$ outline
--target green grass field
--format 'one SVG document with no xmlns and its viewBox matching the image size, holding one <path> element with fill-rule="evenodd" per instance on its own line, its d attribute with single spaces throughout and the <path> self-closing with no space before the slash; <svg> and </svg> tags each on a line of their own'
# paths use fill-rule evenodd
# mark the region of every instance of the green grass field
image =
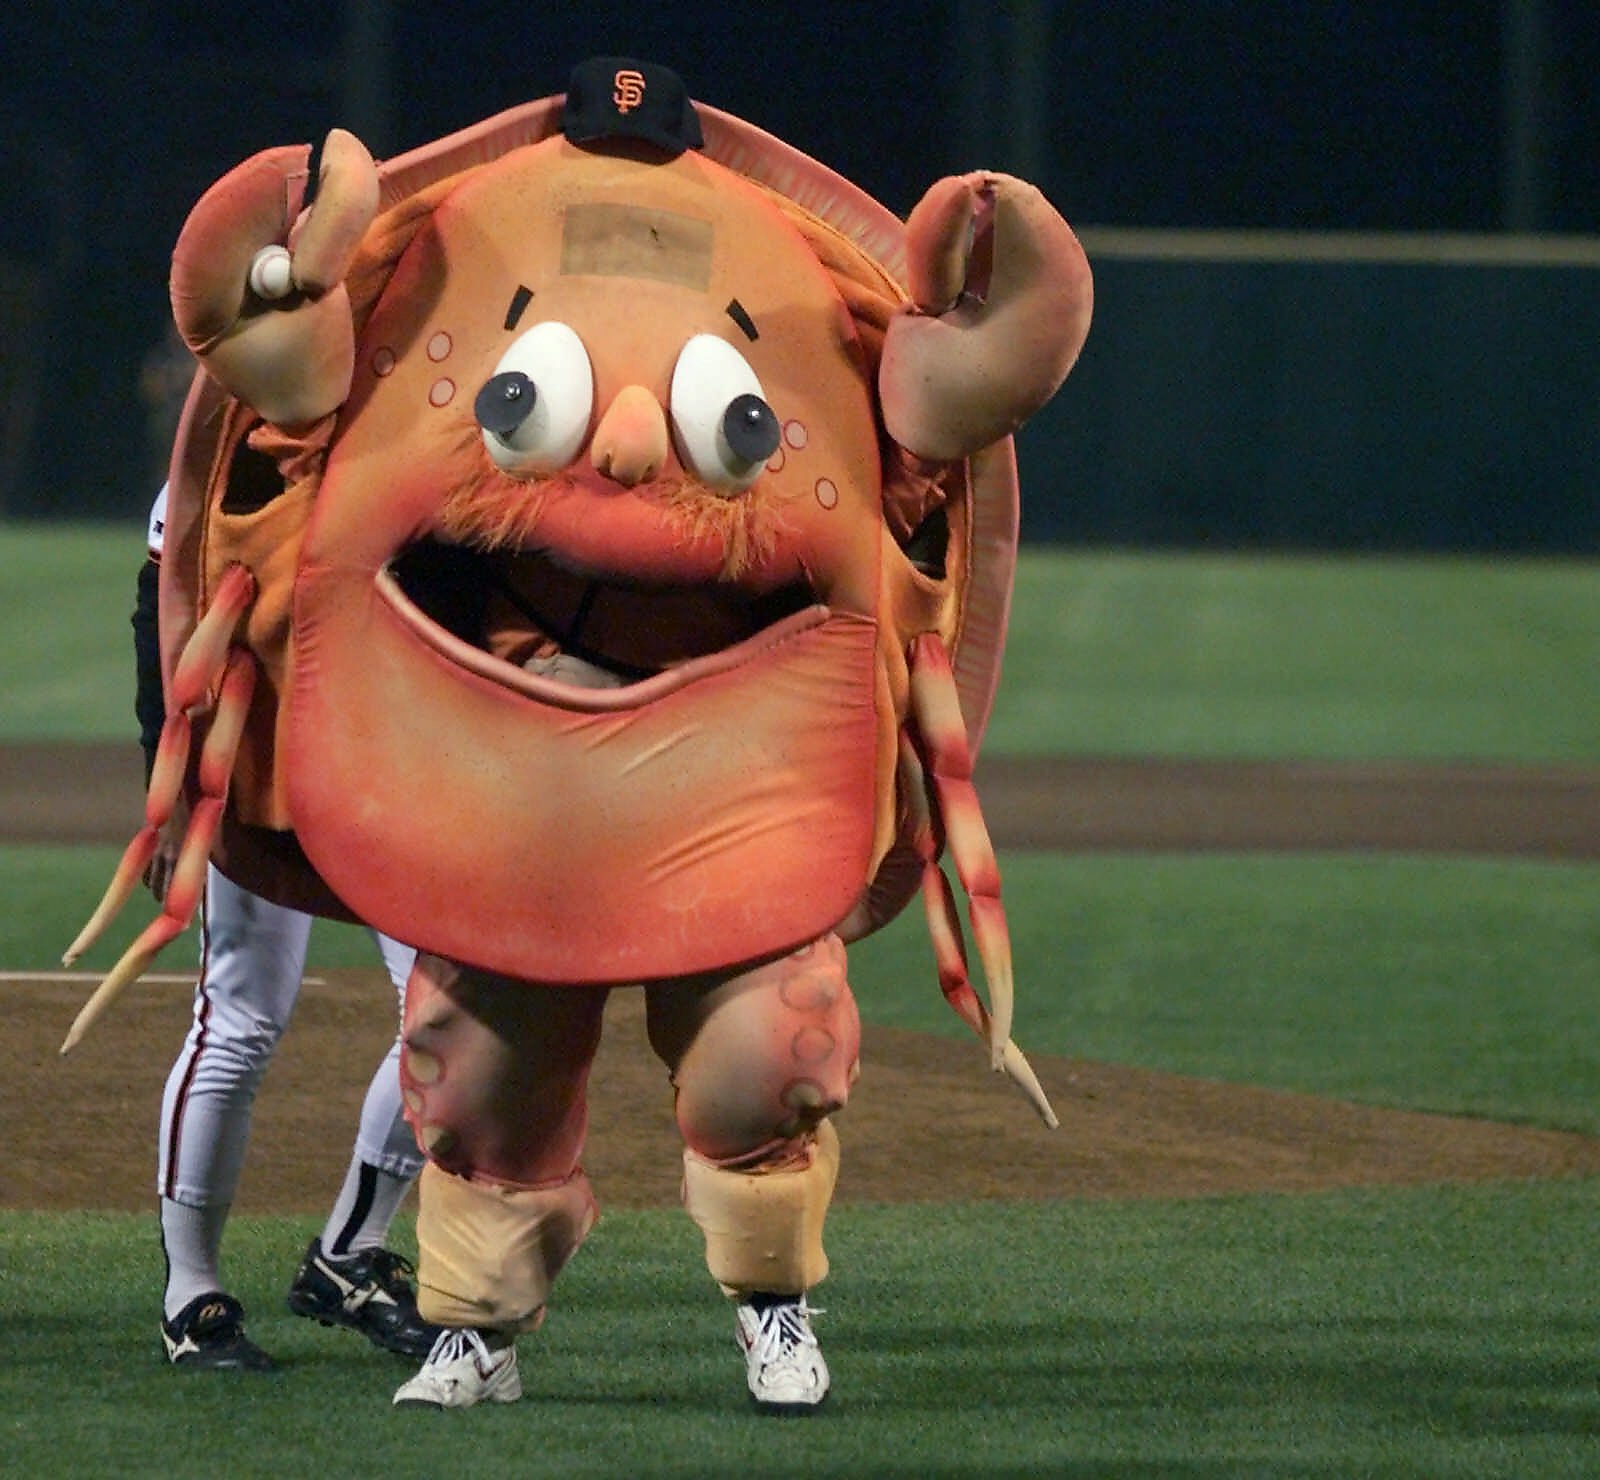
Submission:
<svg viewBox="0 0 1600 1480">
<path fill-rule="evenodd" d="M 0 1413 L 8 1471 L 20 1475 L 315 1477 L 393 1476 L 838 1477 L 1418 1476 L 1518 1480 L 1593 1476 L 1600 1421 L 1595 1345 L 1600 1305 L 1584 1249 L 1559 1237 L 1595 1224 L 1600 1186 L 1571 1184 L 1209 1201 L 848 1209 L 832 1221 L 834 1262 L 819 1323 L 836 1379 L 829 1409 L 814 1419 L 779 1423 L 748 1413 L 726 1308 L 704 1278 L 692 1227 L 671 1212 L 610 1215 L 563 1278 L 545 1330 L 522 1343 L 525 1402 L 463 1415 L 394 1411 L 388 1400 L 408 1366 L 281 1311 L 282 1287 L 314 1222 L 238 1220 L 228 1253 L 257 1335 L 284 1361 L 270 1379 L 188 1378 L 164 1369 L 155 1351 L 151 1219 L 0 1214 L 7 1362 L 0 1366 Z"/>
<path fill-rule="evenodd" d="M 990 741 L 995 752 L 1348 759 L 1477 759 L 1594 764 L 1600 757 L 1600 684 L 1595 683 L 1594 635 L 1600 631 L 1600 566 L 1579 562 L 1058 553 L 1026 550 L 1019 565 L 1012 631 Z"/>
<path fill-rule="evenodd" d="M 763 1424 L 746 1413 L 725 1309 L 705 1281 L 692 1228 L 672 1214 L 611 1214 L 561 1284 L 553 1317 L 523 1358 L 530 1401 L 504 1411 L 441 1416 L 392 1413 L 387 1398 L 407 1368 L 281 1313 L 281 1292 L 313 1222 L 241 1219 L 227 1253 L 258 1337 L 285 1361 L 280 1379 L 249 1385 L 181 1381 L 156 1359 L 152 1314 L 160 1275 L 152 1218 L 0 1213 L 0 1399 L 7 1466 L 20 1475 L 425 1475 L 456 1465 L 469 1475 L 1234 1476 L 1571 1476 L 1600 1474 L 1600 1306 L 1591 1271 L 1600 1184 L 1580 1181 L 1315 1196 L 841 1210 L 829 1232 L 836 1273 L 818 1295 L 837 1402 L 811 1424 Z M 1600 868 L 1518 861 L 1347 857 L 1003 857 L 1019 977 L 1018 1039 L 1029 1048 L 1405 1106 L 1600 1132 L 1600 1053 L 1591 1024 L 1600 947 Z M 1595 765 L 1600 758 L 1599 570 L 1582 563 L 1246 559 L 1029 552 L 1022 563 L 1008 668 L 988 742 L 993 752 L 1490 760 Z M 0 612 L 29 637 L 0 654 L 0 738 L 132 738 L 127 612 L 140 532 L 0 530 Z M 0 965 L 48 965 L 97 893 L 115 850 L 0 848 Z M 932 1032 L 962 1032 L 939 999 L 915 911 L 853 953 L 852 975 L 868 1018 Z M 371 963 L 360 932 L 318 926 L 316 961 Z M 114 959 L 115 934 L 88 964 Z"/>
<path fill-rule="evenodd" d="M 1005 675 L 985 745 L 996 753 L 1140 755 L 1470 758 L 1585 763 L 1600 757 L 1600 686 L 1593 681 L 1593 635 L 1600 630 L 1600 573 L 1592 564 L 1554 561 L 1378 560 L 1069 553 L 1025 549 L 1020 560 Z M 0 526 L 0 618 L 8 631 L 30 635 L 0 655 L 0 739 L 117 739 L 133 736 L 130 614 L 143 537 L 142 509 L 127 526 Z"/>
</svg>

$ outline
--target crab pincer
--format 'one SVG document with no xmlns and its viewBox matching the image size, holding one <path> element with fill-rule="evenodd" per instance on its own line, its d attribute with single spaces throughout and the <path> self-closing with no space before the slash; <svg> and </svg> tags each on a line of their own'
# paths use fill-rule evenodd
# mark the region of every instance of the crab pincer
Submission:
<svg viewBox="0 0 1600 1480">
<path fill-rule="evenodd" d="M 220 385 L 275 425 L 310 424 L 331 412 L 348 397 L 354 361 L 354 330 L 349 298 L 343 280 L 379 204 L 379 182 L 372 156 L 354 135 L 337 128 L 328 134 L 318 163 L 307 145 L 265 150 L 236 167 L 209 189 L 190 213 L 173 252 L 170 293 L 175 322 L 185 341 Z"/>
</svg>

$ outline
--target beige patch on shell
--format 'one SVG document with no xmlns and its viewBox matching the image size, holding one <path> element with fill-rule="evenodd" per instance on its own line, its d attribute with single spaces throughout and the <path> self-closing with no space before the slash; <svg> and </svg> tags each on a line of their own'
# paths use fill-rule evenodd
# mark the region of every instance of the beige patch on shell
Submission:
<svg viewBox="0 0 1600 1480">
<path fill-rule="evenodd" d="M 705 292 L 710 284 L 714 230 L 710 222 L 672 212 L 614 203 L 570 204 L 563 215 L 561 273 L 654 279 Z"/>
</svg>

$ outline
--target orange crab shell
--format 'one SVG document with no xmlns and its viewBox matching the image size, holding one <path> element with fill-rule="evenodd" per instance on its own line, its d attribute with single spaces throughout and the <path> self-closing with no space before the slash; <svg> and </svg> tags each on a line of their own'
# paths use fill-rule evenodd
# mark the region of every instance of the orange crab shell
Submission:
<svg viewBox="0 0 1600 1480">
<path fill-rule="evenodd" d="M 558 136 L 478 168 L 442 200 L 399 263 L 358 344 L 357 374 L 306 537 L 297 584 L 288 760 L 290 812 L 311 863 L 356 914 L 396 934 L 418 921 L 431 950 L 532 980 L 567 981 L 653 979 L 769 954 L 822 934 L 849 909 L 873 865 L 881 733 L 894 717 L 877 715 L 876 614 L 881 497 L 873 408 L 842 302 L 802 238 L 748 184 L 691 153 L 667 162 L 580 150 Z M 484 475 L 487 458 L 468 408 L 510 341 L 505 306 L 519 290 L 532 293 L 530 314 L 573 326 L 587 347 L 601 409 L 625 386 L 642 385 L 664 404 L 677 351 L 695 333 L 741 337 L 725 309 L 736 298 L 760 333 L 741 348 L 791 429 L 789 444 L 745 497 L 771 506 L 774 545 L 746 579 L 767 589 L 808 571 L 824 603 L 738 646 L 617 691 L 552 690 L 445 638 L 393 595 L 380 573 L 408 542 L 432 531 L 444 494 Z M 688 539 L 675 511 L 646 495 L 581 473 L 547 491 L 533 536 L 567 568 L 607 580 L 697 586 L 716 581 L 726 555 L 719 538 Z M 599 242 L 574 242 L 574 224 L 599 217 Z M 686 249 L 648 252 L 675 232 L 695 239 Z"/>
<path fill-rule="evenodd" d="M 1015 483 L 1008 442 L 972 460 L 971 481 L 953 480 L 952 574 L 942 583 L 913 580 L 882 534 L 869 388 L 853 358 L 836 297 L 809 283 L 812 345 L 827 343 L 834 374 L 815 378 L 844 399 L 805 424 L 851 428 L 839 475 L 827 478 L 848 518 L 820 518 L 814 488 L 792 497 L 785 560 L 809 566 L 830 606 L 711 661 L 688 677 L 667 674 L 618 700 L 551 695 L 502 675 L 389 600 L 379 572 L 402 542 L 426 531 L 462 438 L 408 436 L 406 418 L 446 423 L 451 402 L 439 385 L 459 363 L 474 386 L 494 366 L 500 305 L 525 266 L 488 289 L 467 333 L 438 326 L 457 284 L 428 278 L 428 259 L 449 263 L 450 212 L 438 232 L 401 264 L 363 331 L 357 382 L 335 438 L 296 578 L 280 737 L 292 837 L 244 824 L 251 799 L 238 797 L 222 854 L 225 867 L 328 913 L 343 909 L 443 953 L 534 980 L 601 981 L 670 975 L 785 949 L 834 926 L 856 906 L 857 934 L 896 913 L 911 891 L 912 870 L 895 828 L 893 753 L 903 702 L 904 642 L 934 624 L 952 641 L 973 743 L 981 732 L 998 664 L 1015 538 Z M 722 154 L 893 252 L 894 219 L 819 166 L 738 121 L 705 109 L 708 155 Z M 516 135 L 549 127 L 548 104 L 509 115 L 385 171 L 392 194 L 423 188 Z M 589 502 L 562 531 L 591 566 L 628 563 L 627 511 Z M 768 211 L 767 236 L 786 243 L 793 232 L 748 187 L 718 171 L 710 201 L 747 229 Z M 613 374 L 608 349 L 626 374 L 650 353 L 613 292 L 609 338 L 592 349 L 598 382 Z M 810 364 L 790 347 L 757 368 L 775 405 L 786 368 Z M 196 601 L 180 588 L 162 597 L 180 630 Z M 207 521 L 179 509 L 173 529 L 181 546 Z M 305 850 L 313 885 L 297 881 L 296 837 Z M 501 180 L 519 175 L 534 151 L 518 151 Z M 716 166 L 694 157 L 678 173 L 703 176 Z M 552 157 L 582 154 L 556 138 L 543 147 Z M 622 516 L 603 541 L 596 513 Z M 465 231 L 483 230 L 463 195 Z M 339 903 L 317 897 L 318 880 L 330 885 Z M 561 282 L 525 285 L 558 297 Z M 225 539 L 200 564 L 218 567 Z M 695 576 L 695 551 L 674 555 Z"/>
</svg>

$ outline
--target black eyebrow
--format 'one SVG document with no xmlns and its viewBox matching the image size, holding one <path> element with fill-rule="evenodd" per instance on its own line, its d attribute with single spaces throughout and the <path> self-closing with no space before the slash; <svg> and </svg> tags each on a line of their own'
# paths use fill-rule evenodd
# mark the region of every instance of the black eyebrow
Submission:
<svg viewBox="0 0 1600 1480">
<path fill-rule="evenodd" d="M 505 316 L 504 328 L 509 331 L 515 328 L 526 308 L 533 296 L 532 291 L 525 286 L 519 285 L 512 297 Z"/>
<path fill-rule="evenodd" d="M 736 298 L 729 301 L 725 311 L 751 342 L 758 340 L 759 334 L 752 318 Z"/>
</svg>

